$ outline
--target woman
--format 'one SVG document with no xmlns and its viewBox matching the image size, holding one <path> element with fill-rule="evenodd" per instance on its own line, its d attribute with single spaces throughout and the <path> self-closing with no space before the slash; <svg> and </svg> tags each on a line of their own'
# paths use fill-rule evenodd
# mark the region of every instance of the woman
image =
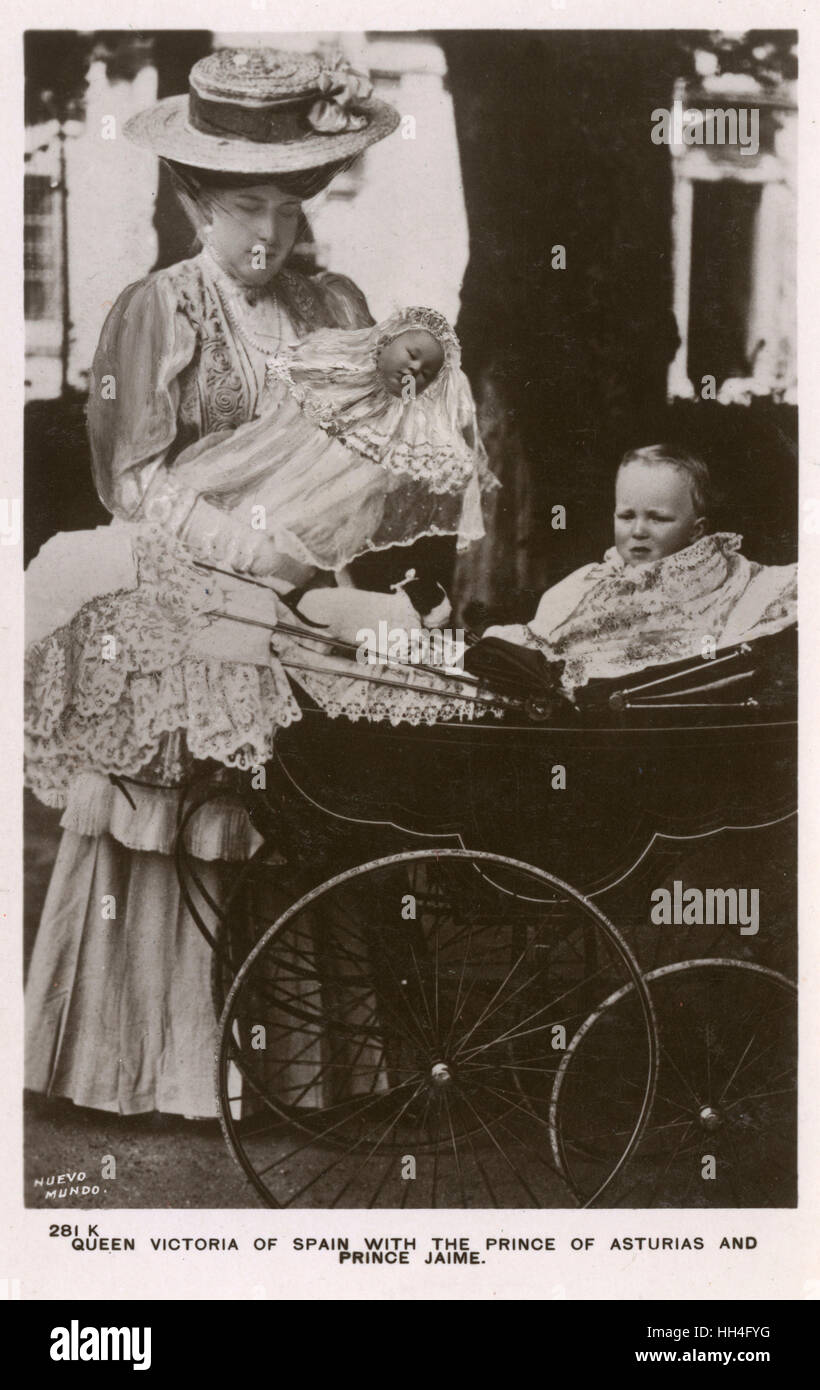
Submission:
<svg viewBox="0 0 820 1390">
<path fill-rule="evenodd" d="M 130 122 L 125 134 L 167 161 L 203 244 L 200 254 L 127 287 L 105 322 L 91 375 L 88 421 L 96 486 L 115 523 L 151 521 L 169 538 L 219 566 L 302 585 L 312 572 L 277 553 L 267 534 L 203 501 L 193 486 L 175 481 L 175 462 L 199 449 L 206 466 L 228 430 L 241 430 L 255 415 L 269 355 L 319 327 L 363 327 L 373 323 L 364 296 L 350 280 L 330 273 L 309 277 L 286 268 L 300 228 L 302 200 L 321 191 L 349 159 L 396 129 L 398 112 L 369 96 L 369 83 L 338 64 L 328 69 L 317 57 L 259 49 L 225 49 L 198 62 L 190 74 L 188 96 L 168 98 Z M 162 731 L 127 795 L 99 772 L 79 772 L 66 788 L 63 834 L 35 947 L 27 990 L 26 1084 L 36 1091 L 69 1098 L 80 1105 L 128 1114 L 157 1110 L 197 1117 L 216 1115 L 211 1074 L 216 1032 L 209 990 L 210 954 L 181 900 L 172 855 L 180 784 L 195 766 L 178 720 L 179 701 L 197 701 L 199 726 L 208 729 L 216 756 L 229 762 L 254 721 L 268 728 L 289 722 L 292 697 L 266 668 L 201 656 L 159 674 L 151 694 L 153 729 Z M 197 816 L 189 840 L 203 886 L 219 897 L 222 861 L 244 860 L 259 842 L 243 810 L 226 799 Z M 111 767 L 117 765 L 117 728 L 104 720 L 116 663 L 101 660 L 98 699 Z M 47 719 L 48 691 L 44 684 L 38 699 Z"/>
</svg>

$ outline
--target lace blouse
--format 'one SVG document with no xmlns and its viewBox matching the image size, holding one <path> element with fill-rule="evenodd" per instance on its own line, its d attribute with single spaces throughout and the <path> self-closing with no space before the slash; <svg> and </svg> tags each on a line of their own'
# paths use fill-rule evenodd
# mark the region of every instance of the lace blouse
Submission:
<svg viewBox="0 0 820 1390">
<path fill-rule="evenodd" d="M 275 731 L 300 718 L 300 709 L 280 660 L 270 653 L 263 628 L 239 626 L 217 615 L 259 603 L 262 624 L 273 618 L 268 592 L 198 572 L 189 562 L 204 552 L 229 569 L 247 568 L 260 532 L 201 496 L 229 438 L 237 441 L 253 427 L 270 352 L 322 327 L 362 328 L 373 324 L 364 297 L 347 278 L 329 274 L 309 278 L 287 272 L 276 278 L 276 294 L 243 306 L 239 289 L 204 254 L 148 277 L 124 291 L 107 318 L 93 366 L 88 415 L 95 478 L 101 498 L 115 516 L 103 546 L 93 533 L 76 533 L 42 562 L 39 584 L 44 593 L 68 589 L 82 605 L 53 631 L 40 609 L 26 660 L 26 782 L 46 804 L 68 808 L 65 825 L 84 833 L 107 822 L 109 801 L 100 801 L 109 773 L 163 786 L 183 781 L 195 760 L 212 759 L 229 767 L 250 768 L 270 760 Z M 357 680 L 309 675 L 312 696 L 332 714 L 406 722 L 473 716 L 469 692 L 454 691 L 452 701 L 419 691 L 412 671 L 389 697 Z M 134 847 L 165 849 L 171 801 L 161 815 L 141 812 L 118 835 Z M 209 845 L 209 857 L 245 857 L 246 840 L 219 835 Z M 238 635 L 261 634 L 252 652 Z M 85 572 L 93 551 L 94 584 L 88 589 Z M 299 573 L 276 572 L 298 583 Z"/>
<path fill-rule="evenodd" d="M 180 464 L 198 457 L 205 471 L 218 458 L 220 441 L 250 425 L 257 413 L 268 356 L 320 327 L 361 328 L 373 323 L 365 298 L 349 278 L 327 272 L 311 277 L 285 270 L 276 277 L 272 292 L 251 292 L 246 300 L 242 287 L 226 275 L 206 251 L 147 277 L 123 290 L 105 322 L 90 376 L 88 423 L 95 483 L 102 501 L 117 519 L 158 522 L 166 533 L 236 569 L 247 569 L 265 535 L 203 499 L 196 485 L 174 477 Z"/>
</svg>

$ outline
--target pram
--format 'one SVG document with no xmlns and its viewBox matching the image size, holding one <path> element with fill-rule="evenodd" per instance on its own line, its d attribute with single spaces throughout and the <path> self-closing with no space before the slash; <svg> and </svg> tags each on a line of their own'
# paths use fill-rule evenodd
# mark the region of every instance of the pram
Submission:
<svg viewBox="0 0 820 1390">
<path fill-rule="evenodd" d="M 263 776 L 209 767 L 185 789 L 177 838 L 177 868 L 188 906 L 214 951 L 213 996 L 221 1021 L 216 1081 L 226 1142 L 263 1203 L 276 1207 L 779 1206 L 796 1202 L 796 1026 L 793 910 L 796 743 L 793 631 L 625 679 L 593 682 L 575 703 L 545 699 L 543 691 L 452 675 L 453 690 L 468 691 L 485 717 L 412 727 L 329 718 L 298 685 L 302 720 L 279 733 Z M 184 832 L 203 804 L 228 793 L 242 800 L 262 841 L 219 905 L 198 881 Z M 656 925 L 649 909 L 661 884 L 678 905 L 701 864 L 710 874 L 712 921 Z M 742 885 L 755 873 L 766 875 L 763 917 L 755 933 L 735 915 Z M 322 669 L 322 637 L 302 632 L 304 655 L 285 659 L 295 678 L 304 666 Z M 399 673 L 369 673 L 344 652 L 351 679 L 395 684 Z M 447 676 L 428 681 L 446 699 Z"/>
</svg>

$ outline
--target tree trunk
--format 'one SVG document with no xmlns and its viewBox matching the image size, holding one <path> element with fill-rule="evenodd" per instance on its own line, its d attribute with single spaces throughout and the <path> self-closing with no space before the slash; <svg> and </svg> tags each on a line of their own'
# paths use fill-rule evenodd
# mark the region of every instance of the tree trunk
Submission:
<svg viewBox="0 0 820 1390">
<path fill-rule="evenodd" d="M 670 151 L 651 142 L 651 112 L 671 102 L 673 81 L 687 62 L 672 33 L 556 33 L 448 32 L 436 34 L 446 56 L 454 101 L 472 251 L 464 283 L 458 329 L 492 467 L 504 486 L 489 509 L 487 538 L 457 563 L 453 596 L 508 618 L 531 617 L 533 598 L 555 579 L 598 554 L 609 543 L 612 476 L 620 451 L 632 444 L 649 442 L 665 412 L 665 374 L 678 339 L 670 307 Z"/>
</svg>

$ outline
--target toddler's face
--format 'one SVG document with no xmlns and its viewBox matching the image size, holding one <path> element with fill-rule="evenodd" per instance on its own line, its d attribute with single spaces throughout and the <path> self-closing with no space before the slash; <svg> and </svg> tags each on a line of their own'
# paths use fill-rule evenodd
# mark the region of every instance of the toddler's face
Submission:
<svg viewBox="0 0 820 1390">
<path fill-rule="evenodd" d="M 413 380 L 416 395 L 420 395 L 438 375 L 444 362 L 444 352 L 442 346 L 432 334 L 423 329 L 410 329 L 399 334 L 381 349 L 378 358 L 378 365 L 385 388 L 394 396 L 401 397 L 406 384 Z"/>
<path fill-rule="evenodd" d="M 686 474 L 673 464 L 647 464 L 636 461 L 621 467 L 616 478 L 616 498 L 614 528 L 615 546 L 626 565 L 636 565 L 660 559 L 683 549 L 704 533 L 706 523 L 704 518 L 697 516 L 692 499 L 691 485 Z"/>
</svg>

